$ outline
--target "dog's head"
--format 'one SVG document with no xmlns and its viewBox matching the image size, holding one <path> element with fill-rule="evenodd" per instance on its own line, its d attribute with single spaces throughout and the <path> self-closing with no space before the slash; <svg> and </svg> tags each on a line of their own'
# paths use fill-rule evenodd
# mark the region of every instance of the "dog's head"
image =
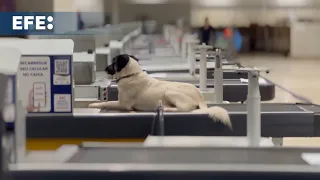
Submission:
<svg viewBox="0 0 320 180">
<path fill-rule="evenodd" d="M 112 59 L 112 64 L 108 66 L 107 66 L 105 70 L 107 74 L 119 76 L 125 76 L 131 74 L 138 73 L 136 72 L 141 71 L 141 69 L 138 63 L 139 60 L 135 57 L 131 55 L 126 54 L 122 54 L 117 56 Z M 122 73 L 121 74 L 121 75 L 118 74 Z"/>
</svg>

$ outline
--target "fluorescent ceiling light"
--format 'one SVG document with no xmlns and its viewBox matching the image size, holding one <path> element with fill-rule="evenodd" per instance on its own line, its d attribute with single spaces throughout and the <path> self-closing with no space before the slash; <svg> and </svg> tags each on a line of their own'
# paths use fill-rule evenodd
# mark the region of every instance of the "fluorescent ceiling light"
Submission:
<svg viewBox="0 0 320 180">
<path fill-rule="evenodd" d="M 200 5 L 207 6 L 228 6 L 235 5 L 235 0 L 194 0 L 193 2 Z"/>
<path fill-rule="evenodd" d="M 276 0 L 276 4 L 279 6 L 301 6 L 308 5 L 310 2 L 310 0 Z"/>
<path fill-rule="evenodd" d="M 139 4 L 163 4 L 168 2 L 168 0 L 131 0 L 132 3 Z"/>
</svg>

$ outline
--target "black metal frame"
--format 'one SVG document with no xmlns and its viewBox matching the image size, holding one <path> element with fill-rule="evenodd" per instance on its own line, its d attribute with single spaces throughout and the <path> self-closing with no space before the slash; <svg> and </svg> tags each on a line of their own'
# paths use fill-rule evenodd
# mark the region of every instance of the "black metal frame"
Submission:
<svg viewBox="0 0 320 180">
<path fill-rule="evenodd" d="M 153 123 L 155 116 L 155 112 L 147 113 L 121 113 L 101 113 L 97 115 L 63 116 L 27 117 L 27 138 L 124 138 L 128 139 L 145 138 L 150 134 L 154 135 L 158 135 L 157 122 Z M 262 104 L 262 137 L 320 137 L 320 107 L 315 105 L 301 105 L 306 111 L 293 112 L 282 112 L 281 107 L 287 104 Z M 221 123 L 215 122 L 205 114 L 181 113 L 164 113 L 165 123 L 165 134 L 173 136 L 246 136 L 246 111 L 244 110 L 237 112 L 226 104 L 221 106 L 229 111 L 233 127 L 232 131 Z M 274 106 L 279 110 L 274 112 L 264 111 L 265 106 Z M 292 104 L 287 105 L 297 108 L 298 105 Z"/>
<path fill-rule="evenodd" d="M 3 148 L 5 147 L 2 147 L 3 143 L 3 138 L 1 137 L 4 137 L 4 132 L 5 130 L 3 117 L 4 116 L 0 115 L 0 148 L 1 146 L 0 151 L 0 179 L 4 179 L 4 173 L 6 168 L 5 167 L 4 153 L 4 149 Z M 2 115 L 2 111 L 0 108 L 0 112 Z"/>
<path fill-rule="evenodd" d="M 86 180 L 90 179 L 99 180 L 112 179 L 123 180 L 134 179 L 132 180 L 146 179 L 167 180 L 171 179 L 178 180 L 210 180 L 214 179 L 225 180 L 231 180 L 239 178 L 249 180 L 270 180 L 268 179 L 277 180 L 316 180 L 320 179 L 320 172 L 307 173 L 295 172 L 252 172 L 248 171 L 244 172 L 238 172 L 231 170 L 227 171 L 214 171 L 210 172 L 192 171 L 177 171 L 173 172 L 159 171 L 137 171 L 139 172 L 131 171 L 120 172 L 100 171 L 36 171 L 18 171 L 10 172 L 14 180 L 57 180 L 55 179 L 64 180 L 70 180 L 74 179 L 81 180 Z"/>
<path fill-rule="evenodd" d="M 5 122 L 3 118 L 3 114 L 4 100 L 6 95 L 5 93 L 6 85 L 8 80 L 8 76 L 4 75 L 5 74 L 0 74 L 0 79 L 2 87 L 0 97 L 0 179 L 3 180 L 1 179 L 5 180 L 7 173 L 8 165 L 7 156 L 5 155 L 6 151 L 5 147 L 3 147 L 3 137 L 5 137 L 6 131 L 5 126 Z"/>
</svg>

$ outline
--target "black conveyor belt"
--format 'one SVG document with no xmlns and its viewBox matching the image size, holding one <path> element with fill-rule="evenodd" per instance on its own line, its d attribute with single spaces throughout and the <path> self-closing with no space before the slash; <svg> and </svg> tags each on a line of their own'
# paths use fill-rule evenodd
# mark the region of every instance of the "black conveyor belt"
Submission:
<svg viewBox="0 0 320 180">
<path fill-rule="evenodd" d="M 32 117 L 27 117 L 27 137 L 30 138 L 145 138 L 151 133 L 152 125 L 155 113 L 107 113 L 109 112 L 91 116 L 87 115 L 64 116 Z M 320 106 L 310 105 L 270 104 L 262 104 L 262 136 L 267 137 L 311 137 L 320 136 L 320 118 L 319 114 L 320 110 Z M 236 104 L 226 104 L 221 106 L 229 111 L 233 127 L 233 132 L 220 123 L 214 123 L 206 114 L 178 113 L 165 113 L 165 135 L 182 135 L 205 136 L 246 136 L 246 105 Z"/>
<path fill-rule="evenodd" d="M 224 101 L 235 102 L 237 102 L 246 101 L 248 92 L 248 85 L 247 83 L 243 83 L 238 79 L 227 79 L 229 80 L 224 80 L 223 91 Z M 267 83 L 260 83 L 260 87 L 261 101 L 267 101 L 272 100 L 275 96 L 275 85 L 267 81 L 265 82 Z M 108 87 L 108 100 L 110 101 L 114 101 L 118 99 L 118 92 L 117 85 L 115 81 L 112 81 L 110 85 Z M 207 83 L 207 87 L 212 88 L 214 88 L 214 80 L 212 79 L 208 79 Z M 191 81 L 183 81 L 186 83 L 192 83 L 196 82 L 193 80 L 189 80 Z M 198 82 L 194 85 L 198 87 L 199 87 Z"/>
<path fill-rule="evenodd" d="M 11 175 L 14 180 L 23 180 L 27 179 L 38 180 L 86 180 L 90 179 L 97 180 L 116 179 L 117 180 L 140 179 L 146 179 L 146 177 L 151 177 L 148 179 L 153 179 L 154 176 L 158 180 L 213 180 L 211 179 L 228 180 L 238 178 L 242 178 L 248 180 L 287 180 L 316 180 L 320 179 L 320 172 L 317 167 L 303 166 L 303 169 L 310 169 L 311 172 L 296 171 L 292 170 L 289 172 L 279 172 L 279 170 L 269 171 L 262 170 L 258 171 L 253 171 L 249 169 L 253 167 L 253 165 L 245 168 L 241 165 L 236 166 L 246 170 L 238 171 L 237 168 L 233 169 L 231 165 L 228 165 L 229 168 L 225 168 L 222 170 L 221 166 L 214 168 L 209 168 L 213 170 L 196 170 L 188 169 L 173 171 L 168 169 L 164 170 L 156 170 L 144 169 L 133 171 L 124 169 L 119 171 L 111 168 L 103 170 L 72 170 L 72 168 L 69 170 L 39 170 L 17 171 L 11 172 Z M 287 169 L 285 164 L 281 169 Z M 299 165 L 296 169 L 301 168 Z"/>
</svg>

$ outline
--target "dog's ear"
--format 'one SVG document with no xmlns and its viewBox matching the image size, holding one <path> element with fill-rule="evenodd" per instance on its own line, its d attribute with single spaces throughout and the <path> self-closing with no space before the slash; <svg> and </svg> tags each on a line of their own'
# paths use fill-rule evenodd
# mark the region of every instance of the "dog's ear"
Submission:
<svg viewBox="0 0 320 180">
<path fill-rule="evenodd" d="M 125 54 L 121 55 L 119 55 L 114 58 L 113 59 L 113 63 L 116 71 L 119 72 L 128 64 L 130 59 L 129 55 Z"/>
</svg>

